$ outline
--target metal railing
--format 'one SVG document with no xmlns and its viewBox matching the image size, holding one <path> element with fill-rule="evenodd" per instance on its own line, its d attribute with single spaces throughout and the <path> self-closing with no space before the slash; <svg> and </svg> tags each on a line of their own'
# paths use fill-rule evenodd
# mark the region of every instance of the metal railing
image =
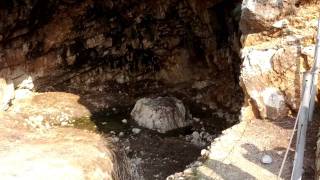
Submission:
<svg viewBox="0 0 320 180">
<path fill-rule="evenodd" d="M 297 125 L 298 131 L 297 129 L 296 149 L 295 153 L 292 173 L 291 180 L 301 180 L 303 172 L 303 164 L 304 154 L 306 142 L 306 137 L 308 122 L 312 120 L 315 103 L 315 99 L 317 92 L 317 86 L 318 78 L 320 63 L 320 58 L 319 54 L 320 46 L 319 44 L 320 40 L 320 19 L 318 19 L 318 28 L 316 45 L 315 50 L 314 62 L 313 66 L 310 71 L 304 74 L 303 83 L 303 94 L 297 118 Z"/>
</svg>

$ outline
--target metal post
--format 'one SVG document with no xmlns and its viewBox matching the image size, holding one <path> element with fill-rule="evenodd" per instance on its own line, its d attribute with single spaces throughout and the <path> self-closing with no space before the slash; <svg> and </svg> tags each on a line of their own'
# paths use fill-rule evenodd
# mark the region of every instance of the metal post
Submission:
<svg viewBox="0 0 320 180">
<path fill-rule="evenodd" d="M 292 173 L 291 180 L 299 180 L 302 178 L 303 170 L 303 163 L 305 144 L 307 127 L 309 116 L 310 96 L 310 92 L 312 84 L 312 76 L 310 73 L 306 73 L 305 78 L 305 88 L 301 105 L 299 111 L 300 111 L 298 119 L 298 124 L 297 139 L 295 155 L 294 160 L 293 169 Z"/>
<path fill-rule="evenodd" d="M 311 70 L 312 76 L 313 76 L 312 81 L 313 79 L 313 85 L 311 89 L 311 99 L 310 104 L 309 117 L 309 121 L 311 121 L 313 116 L 314 107 L 315 101 L 315 97 L 317 93 L 317 88 L 318 76 L 320 65 L 320 55 L 319 57 L 320 46 L 319 41 L 320 43 L 320 19 L 318 19 L 318 29 L 317 33 L 316 42 L 314 58 L 314 64 Z"/>
</svg>

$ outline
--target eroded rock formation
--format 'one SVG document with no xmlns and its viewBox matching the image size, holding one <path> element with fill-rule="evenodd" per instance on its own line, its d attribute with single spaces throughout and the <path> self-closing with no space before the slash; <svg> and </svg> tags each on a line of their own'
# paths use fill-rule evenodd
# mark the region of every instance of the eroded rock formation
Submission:
<svg viewBox="0 0 320 180">
<path fill-rule="evenodd" d="M 198 101 L 208 105 L 214 109 L 219 109 L 226 113 L 238 114 L 242 103 L 242 91 L 238 84 L 240 64 L 239 51 L 240 47 L 239 40 L 238 21 L 240 16 L 239 5 L 237 1 L 221 1 L 211 0 L 203 1 L 189 0 L 179 1 L 175 0 L 139 1 L 132 0 L 128 1 L 97 1 L 93 0 L 75 1 L 62 1 L 22 1 L 6 2 L 1 4 L 0 17 L 0 46 L 2 50 L 0 56 L 0 77 L 2 78 L 0 90 L 6 92 L 2 100 L 2 109 L 6 109 L 7 105 L 14 96 L 12 92 L 12 85 L 15 89 L 32 88 L 39 91 L 51 91 L 55 89 L 66 91 L 71 88 L 78 92 L 92 90 L 98 85 L 104 84 L 109 81 L 125 84 L 145 80 L 159 81 L 167 85 L 175 86 L 184 83 L 184 87 L 196 87 L 200 84 L 201 93 L 198 97 Z M 34 86 L 21 86 L 26 79 L 31 79 Z"/>
<path fill-rule="evenodd" d="M 262 1 L 252 1 L 248 0 L 243 2 L 240 27 L 243 34 L 242 37 L 243 50 L 242 48 L 243 65 L 241 73 L 242 86 L 248 95 L 250 103 L 262 118 L 277 119 L 288 115 L 289 110 L 296 113 L 299 107 L 301 92 L 301 84 L 303 77 L 303 73 L 309 70 L 313 62 L 314 49 L 316 34 L 317 20 L 317 7 L 307 6 L 307 8 L 297 8 L 293 2 L 289 1 L 271 1 L 267 3 Z"/>
</svg>

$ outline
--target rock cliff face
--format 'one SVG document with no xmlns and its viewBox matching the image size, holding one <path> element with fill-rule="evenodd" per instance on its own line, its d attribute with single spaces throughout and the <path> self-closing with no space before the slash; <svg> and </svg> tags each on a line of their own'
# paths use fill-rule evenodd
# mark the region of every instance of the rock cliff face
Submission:
<svg viewBox="0 0 320 180">
<path fill-rule="evenodd" d="M 289 111 L 294 112 L 298 110 L 300 101 L 303 73 L 309 70 L 312 67 L 317 26 L 318 6 L 303 4 L 301 8 L 297 8 L 293 1 L 272 1 L 268 2 L 247 0 L 242 3 L 242 12 L 240 24 L 240 28 L 242 32 L 242 42 L 243 48 L 242 50 L 243 66 L 241 70 L 241 83 L 248 96 L 250 104 L 254 107 L 257 113 L 263 118 L 276 119 L 288 115 Z"/>
<path fill-rule="evenodd" d="M 185 83 L 187 87 L 195 87 L 204 91 L 199 101 L 203 102 L 214 108 L 233 113 L 239 112 L 242 102 L 242 91 L 238 84 L 241 61 L 239 57 L 240 44 L 239 39 L 238 22 L 240 15 L 240 3 L 236 1 L 230 1 L 208 0 L 204 1 L 190 0 L 124 1 L 67 0 L 55 1 L 6 1 L 1 4 L 0 17 L 0 68 L 2 109 L 6 109 L 10 99 L 14 98 L 13 88 L 17 89 L 32 88 L 36 90 L 52 90 L 59 86 L 66 87 L 71 86 L 83 90 L 87 90 L 98 84 L 103 84 L 109 81 L 115 81 L 121 84 L 129 83 L 149 79 L 171 85 Z M 32 80 L 31 85 L 26 83 L 27 79 Z"/>
</svg>

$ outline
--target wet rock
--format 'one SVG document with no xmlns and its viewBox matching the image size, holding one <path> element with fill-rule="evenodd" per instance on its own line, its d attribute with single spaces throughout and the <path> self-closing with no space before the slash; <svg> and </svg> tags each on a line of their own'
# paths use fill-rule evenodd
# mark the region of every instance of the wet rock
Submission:
<svg viewBox="0 0 320 180">
<path fill-rule="evenodd" d="M 170 97 L 159 97 L 157 98 L 145 98 L 138 100 L 134 108 L 131 113 L 132 118 L 141 126 L 150 129 L 155 130 L 161 133 L 164 133 L 171 130 L 187 126 L 192 122 L 188 118 L 187 112 L 182 102 L 176 98 Z"/>
</svg>

